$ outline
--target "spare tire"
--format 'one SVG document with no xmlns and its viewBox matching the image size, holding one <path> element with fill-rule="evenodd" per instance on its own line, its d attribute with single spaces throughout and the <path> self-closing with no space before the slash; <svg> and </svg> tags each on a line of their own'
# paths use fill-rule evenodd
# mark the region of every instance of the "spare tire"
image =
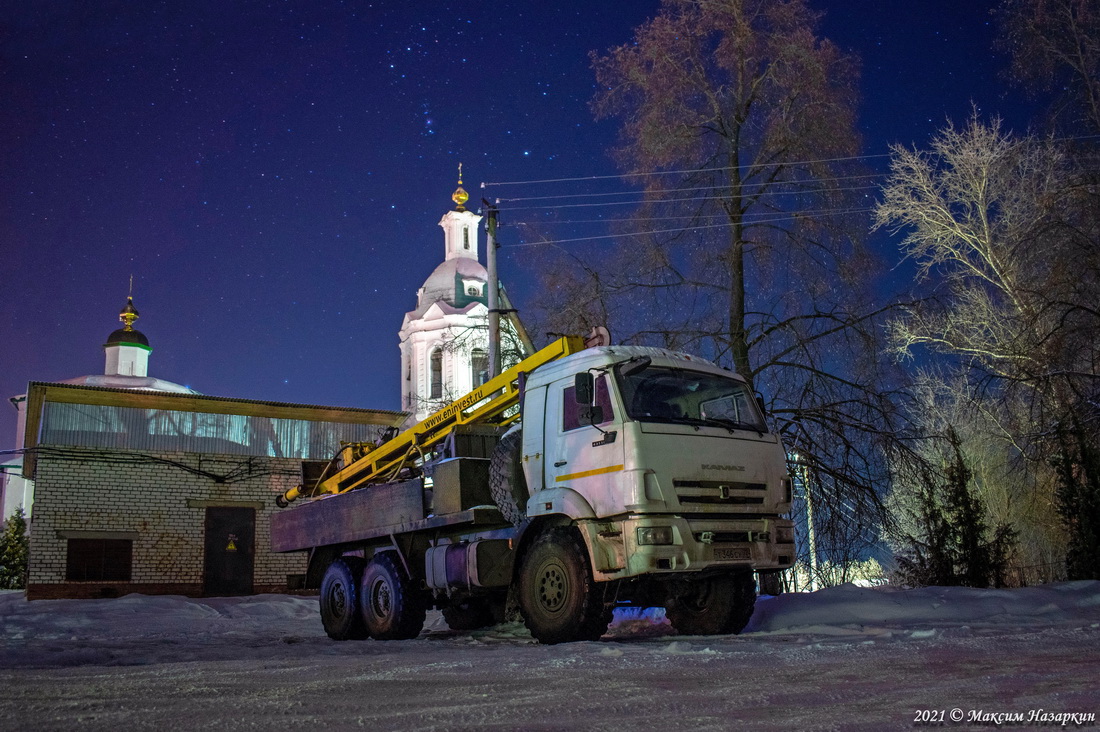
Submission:
<svg viewBox="0 0 1100 732">
<path fill-rule="evenodd" d="M 522 450 L 522 431 L 518 425 L 508 430 L 502 437 L 491 454 L 489 481 L 490 492 L 495 503 L 507 521 L 517 526 L 527 518 L 526 507 L 529 494 L 521 460 Z"/>
</svg>

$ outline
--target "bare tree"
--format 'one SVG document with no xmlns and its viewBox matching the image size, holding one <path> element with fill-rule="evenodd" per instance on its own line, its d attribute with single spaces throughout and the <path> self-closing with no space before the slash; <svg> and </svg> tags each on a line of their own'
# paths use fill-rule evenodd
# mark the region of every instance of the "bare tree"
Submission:
<svg viewBox="0 0 1100 732">
<path fill-rule="evenodd" d="M 882 443 L 893 438 L 896 405 L 882 386 L 888 379 L 877 355 L 880 321 L 885 311 L 872 289 L 879 265 L 863 248 L 866 172 L 856 162 L 861 143 L 854 124 L 859 73 L 857 60 L 818 35 L 819 16 L 802 0 L 664 0 L 658 15 L 636 29 L 635 41 L 592 56 L 599 89 L 592 105 L 596 116 L 621 121 L 621 142 L 614 154 L 630 179 L 644 188 L 645 204 L 618 227 L 620 247 L 597 257 L 558 252 L 544 272 L 542 309 L 549 323 L 584 324 L 602 316 L 620 339 L 703 353 L 733 368 L 766 394 L 797 468 L 814 474 L 811 484 L 821 505 L 847 505 L 859 519 L 847 522 L 846 540 L 873 541 L 878 490 L 887 479 Z"/>
<path fill-rule="evenodd" d="M 1012 54 L 1012 73 L 1033 91 L 1057 91 L 1058 95 L 1053 116 L 1072 127 L 1095 133 L 1100 132 L 1100 7 L 1095 0 L 1005 0 L 1000 7 L 1001 35 L 1000 44 Z"/>
<path fill-rule="evenodd" d="M 1022 457 L 1059 466 L 1057 492 L 1070 541 L 1070 577 L 1100 575 L 1100 459 L 1096 447 L 1100 429 L 1100 340 L 1100 220 L 1095 181 L 1055 142 L 1005 133 L 998 119 L 986 124 L 975 115 L 963 129 L 949 124 L 933 141 L 929 152 L 894 147 L 891 174 L 877 212 L 876 224 L 902 234 L 901 246 L 914 263 L 931 296 L 891 323 L 890 332 L 898 352 L 908 354 L 921 347 L 950 358 L 972 384 L 975 406 L 985 401 L 1011 404 L 999 412 L 999 429 L 1012 440 Z"/>
</svg>

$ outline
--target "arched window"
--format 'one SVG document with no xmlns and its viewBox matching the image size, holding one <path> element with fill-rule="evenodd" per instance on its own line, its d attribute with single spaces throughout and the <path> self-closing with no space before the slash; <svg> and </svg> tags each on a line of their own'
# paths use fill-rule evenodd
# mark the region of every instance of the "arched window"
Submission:
<svg viewBox="0 0 1100 732">
<path fill-rule="evenodd" d="M 439 348 L 432 352 L 430 359 L 430 374 L 431 378 L 430 391 L 430 398 L 434 399 L 438 399 L 442 398 L 443 386 L 443 353 Z"/>
<path fill-rule="evenodd" d="M 472 381 L 474 388 L 483 384 L 488 380 L 488 358 L 486 352 L 481 349 L 473 349 L 471 353 L 471 359 L 472 373 L 473 379 Z"/>
<path fill-rule="evenodd" d="M 469 227 L 463 227 L 463 243 L 465 251 L 470 249 L 469 234 Z"/>
</svg>

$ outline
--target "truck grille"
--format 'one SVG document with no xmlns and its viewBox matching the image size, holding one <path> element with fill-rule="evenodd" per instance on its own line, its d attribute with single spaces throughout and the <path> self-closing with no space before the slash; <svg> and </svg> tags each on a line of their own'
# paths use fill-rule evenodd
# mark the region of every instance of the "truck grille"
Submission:
<svg viewBox="0 0 1100 732">
<path fill-rule="evenodd" d="M 699 542 L 720 544 L 735 543 L 746 543 L 750 541 L 749 531 L 728 531 L 726 532 L 698 532 L 694 533 L 694 538 Z"/>
<path fill-rule="evenodd" d="M 761 495 L 768 487 L 763 483 L 749 483 L 728 481 L 674 480 L 673 484 L 681 504 L 742 505 L 763 505 L 765 496 Z"/>
</svg>

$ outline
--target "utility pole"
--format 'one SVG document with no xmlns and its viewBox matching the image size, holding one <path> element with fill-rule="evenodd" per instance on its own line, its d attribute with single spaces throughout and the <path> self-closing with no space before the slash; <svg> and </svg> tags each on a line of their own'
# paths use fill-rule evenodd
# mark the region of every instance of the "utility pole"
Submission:
<svg viewBox="0 0 1100 732">
<path fill-rule="evenodd" d="M 487 299 L 488 315 L 488 341 L 489 379 L 493 378 L 501 373 L 500 327 L 499 288 L 497 268 L 497 250 L 496 233 L 498 209 L 483 198 L 482 202 L 486 205 L 487 229 L 487 251 L 488 295 Z"/>
</svg>

